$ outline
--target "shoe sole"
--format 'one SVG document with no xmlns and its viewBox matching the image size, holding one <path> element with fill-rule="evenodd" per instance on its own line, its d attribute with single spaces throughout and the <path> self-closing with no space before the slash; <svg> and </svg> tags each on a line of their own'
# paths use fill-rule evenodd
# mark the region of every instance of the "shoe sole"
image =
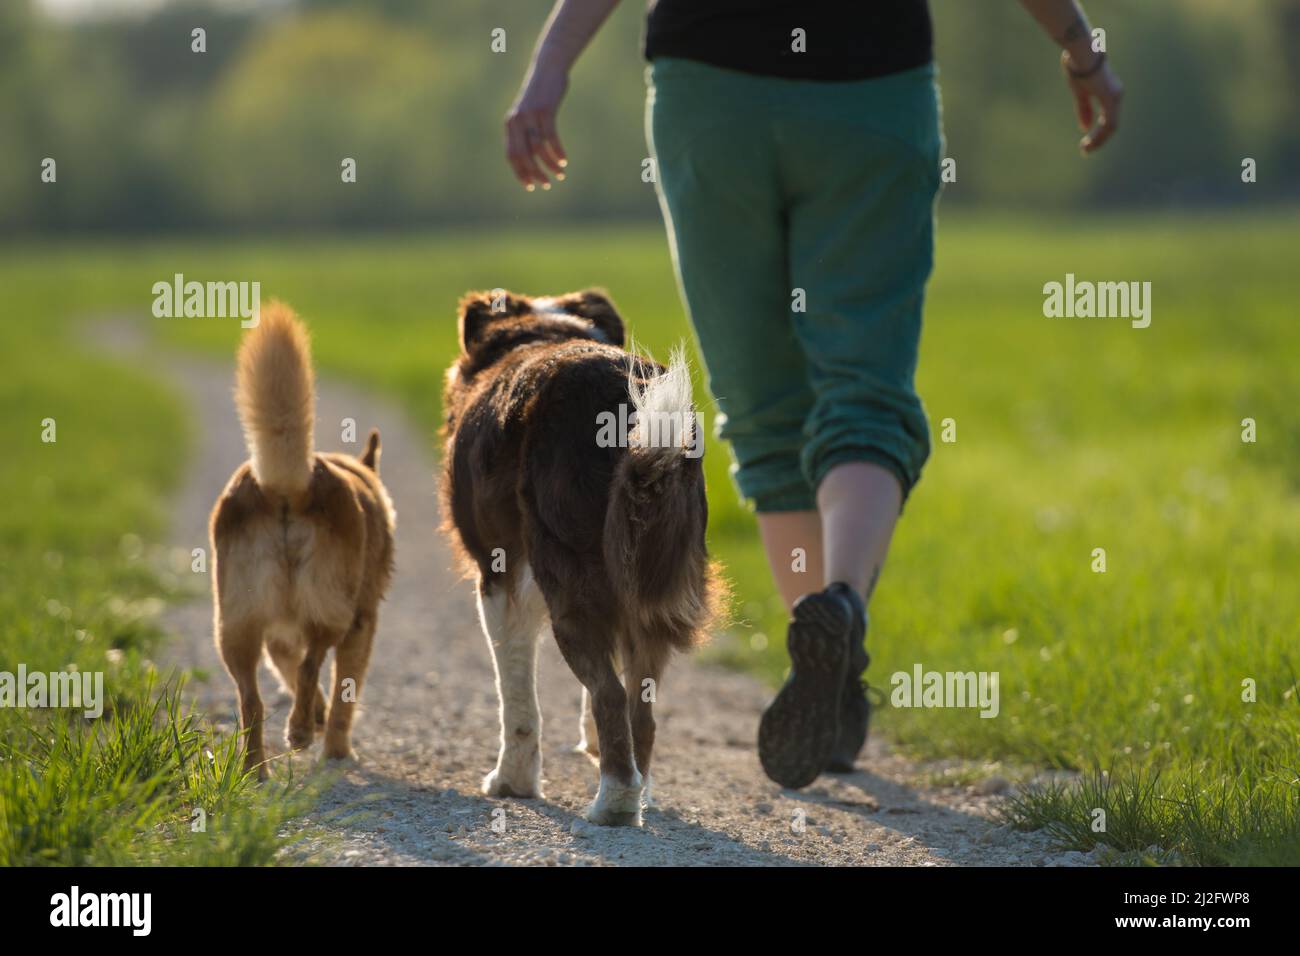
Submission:
<svg viewBox="0 0 1300 956">
<path fill-rule="evenodd" d="M 857 772 L 856 759 L 864 747 L 868 736 L 870 716 L 870 707 L 868 703 L 868 715 L 867 722 L 868 726 L 863 728 L 860 736 L 855 734 L 853 740 L 847 742 L 841 737 L 837 739 L 837 745 L 826 767 L 826 772 L 837 774 L 847 774 Z M 847 756 L 851 753 L 852 757 Z"/>
<path fill-rule="evenodd" d="M 838 735 L 840 698 L 843 690 L 848 653 L 843 631 L 848 625 L 843 614 L 830 599 L 817 600 L 821 595 L 814 595 L 798 604 L 788 638 L 788 648 L 792 663 L 791 677 L 762 715 L 758 737 L 758 752 L 764 770 L 772 780 L 785 787 L 796 789 L 809 785 L 826 767 L 834 751 Z"/>
<path fill-rule="evenodd" d="M 864 698 L 865 716 L 859 728 L 857 724 L 858 713 L 847 713 L 850 709 L 848 701 L 842 697 L 840 733 L 835 747 L 826 768 L 826 772 L 837 774 L 846 774 L 856 772 L 856 760 L 864 748 L 869 734 L 872 706 L 869 699 Z M 863 693 L 855 679 L 846 683 L 844 692 L 846 695 Z M 843 718 L 847 715 L 850 721 L 847 725 Z M 853 730 L 845 729 L 852 726 Z"/>
</svg>

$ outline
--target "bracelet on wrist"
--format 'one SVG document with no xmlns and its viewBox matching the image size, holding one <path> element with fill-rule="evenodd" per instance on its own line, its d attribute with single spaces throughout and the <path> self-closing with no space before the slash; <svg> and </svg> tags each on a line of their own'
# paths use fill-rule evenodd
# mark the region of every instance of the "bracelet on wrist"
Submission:
<svg viewBox="0 0 1300 956">
<path fill-rule="evenodd" d="M 1079 79 L 1089 78 L 1099 72 L 1107 58 L 1105 51 L 1100 51 L 1091 66 L 1083 70 L 1077 70 L 1073 65 L 1073 61 L 1068 51 L 1063 51 L 1062 60 L 1066 71 L 1072 78 Z"/>
</svg>

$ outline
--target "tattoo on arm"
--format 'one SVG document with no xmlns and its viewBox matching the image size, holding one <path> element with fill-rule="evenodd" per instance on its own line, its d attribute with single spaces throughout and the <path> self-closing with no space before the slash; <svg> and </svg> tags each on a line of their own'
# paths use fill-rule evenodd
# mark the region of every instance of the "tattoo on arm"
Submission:
<svg viewBox="0 0 1300 956">
<path fill-rule="evenodd" d="M 1062 46 L 1066 46 L 1084 37 L 1087 33 L 1087 25 L 1081 14 L 1076 13 L 1075 18 L 1070 25 L 1066 28 L 1065 32 L 1058 42 Z"/>
</svg>

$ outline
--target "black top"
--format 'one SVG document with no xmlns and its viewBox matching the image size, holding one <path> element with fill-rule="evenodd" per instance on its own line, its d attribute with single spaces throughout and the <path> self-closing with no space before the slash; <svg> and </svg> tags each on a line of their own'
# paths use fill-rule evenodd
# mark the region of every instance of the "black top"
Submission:
<svg viewBox="0 0 1300 956">
<path fill-rule="evenodd" d="M 645 58 L 678 57 L 755 74 L 797 79 L 849 81 L 881 76 L 924 65 L 932 58 L 932 35 L 927 0 L 650 0 L 645 42 Z M 795 29 L 802 29 L 802 43 L 797 37 Z"/>
</svg>

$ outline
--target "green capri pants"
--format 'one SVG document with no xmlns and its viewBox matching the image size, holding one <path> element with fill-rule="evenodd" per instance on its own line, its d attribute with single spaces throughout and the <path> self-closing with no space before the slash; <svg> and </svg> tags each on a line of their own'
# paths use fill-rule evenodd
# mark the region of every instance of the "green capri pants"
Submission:
<svg viewBox="0 0 1300 956">
<path fill-rule="evenodd" d="M 933 259 L 933 208 L 939 187 L 942 140 L 934 65 L 865 81 L 821 82 L 756 76 L 682 59 L 656 58 L 648 72 L 647 135 L 657 171 L 657 186 L 678 278 L 720 410 L 717 435 L 731 443 L 738 489 L 761 512 L 814 509 L 816 488 L 830 468 L 849 461 L 874 462 L 896 475 L 906 499 L 931 449 L 927 419 L 914 387 L 924 294 Z"/>
</svg>

